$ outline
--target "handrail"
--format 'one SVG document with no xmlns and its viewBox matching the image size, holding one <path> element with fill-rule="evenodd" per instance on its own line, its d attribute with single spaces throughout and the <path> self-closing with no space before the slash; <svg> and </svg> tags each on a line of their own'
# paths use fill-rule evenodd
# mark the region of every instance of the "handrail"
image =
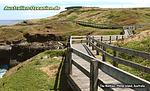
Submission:
<svg viewBox="0 0 150 91">
<path fill-rule="evenodd" d="M 146 87 L 142 88 L 132 88 L 135 89 L 137 91 L 150 91 L 150 82 L 133 75 L 120 69 L 105 62 L 101 60 L 88 55 L 84 53 L 79 50 L 76 49 L 71 46 L 72 44 L 72 38 L 74 37 L 70 37 L 70 41 L 69 41 L 70 46 L 68 48 L 67 54 L 68 52 L 66 59 L 67 57 L 67 69 L 66 67 L 68 75 L 71 75 L 72 73 L 72 65 L 76 66 L 76 67 L 88 77 L 90 78 L 90 91 L 96 91 L 98 90 L 98 86 L 100 83 L 99 84 L 100 79 L 98 79 L 98 69 L 100 69 L 107 74 L 120 81 L 125 84 L 142 84 Z M 90 72 L 88 71 L 79 64 L 72 59 L 71 54 L 73 53 L 81 58 L 82 58 L 86 61 L 90 63 Z M 106 51 L 100 48 L 92 42 L 90 41 L 92 40 L 94 40 L 94 38 L 91 38 L 91 40 L 89 40 L 90 37 L 87 37 L 87 42 L 89 42 L 88 44 L 92 45 L 96 50 L 100 51 L 104 54 L 113 58 L 113 56 L 107 53 L 106 52 Z M 118 57 L 114 57 L 114 60 L 119 60 L 116 62 L 120 63 L 118 62 L 126 63 L 125 60 L 119 59 L 118 58 Z M 138 68 L 139 65 L 138 64 L 134 64 Z M 102 42 L 98 43 L 98 45 L 103 44 Z M 150 71 L 149 70 L 149 68 L 148 68 L 146 72 Z M 131 63 L 129 62 L 128 65 L 133 64 Z M 144 69 L 145 69 L 145 67 L 141 68 Z M 104 45 L 100 45 L 103 46 L 104 48 Z M 94 42 L 96 42 L 95 40 Z"/>
<path fill-rule="evenodd" d="M 138 28 L 142 28 L 141 27 L 150 25 L 150 24 L 144 23 L 146 24 L 138 24 L 126 25 L 112 24 L 103 24 L 91 22 L 85 21 L 73 21 L 76 22 L 78 24 L 88 26 L 100 28 L 109 28 L 107 27 L 116 28 L 121 28 L 130 30 L 134 30 Z"/>
<path fill-rule="evenodd" d="M 114 56 L 108 53 L 94 44 L 92 43 L 91 42 L 89 43 L 93 45 L 91 46 L 93 46 L 97 49 L 95 50 L 101 51 L 101 52 L 112 60 L 118 63 L 123 64 L 130 67 L 140 70 L 146 73 L 150 73 L 150 68 L 148 67 L 143 66 L 138 64 L 131 61 L 126 60 L 118 57 L 114 57 Z"/>
<path fill-rule="evenodd" d="M 129 54 L 134 56 L 138 56 L 143 58 L 148 59 L 150 60 L 150 54 L 146 52 L 139 51 L 131 49 L 119 47 L 111 45 L 101 42 L 100 41 L 93 38 L 89 36 L 88 37 L 89 39 L 97 43 L 102 46 L 106 46 L 105 47 L 113 50 L 116 51 Z"/>
<path fill-rule="evenodd" d="M 117 29 L 118 28 L 122 28 L 123 26 L 116 24 L 98 24 L 89 22 L 81 21 L 74 21 L 78 24 L 88 26 L 99 28 L 105 28 L 103 29 L 108 28 Z"/>
</svg>

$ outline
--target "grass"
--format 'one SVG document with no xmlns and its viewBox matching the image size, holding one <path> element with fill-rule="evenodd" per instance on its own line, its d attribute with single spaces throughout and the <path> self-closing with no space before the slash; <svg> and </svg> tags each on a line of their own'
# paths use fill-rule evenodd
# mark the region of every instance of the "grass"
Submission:
<svg viewBox="0 0 150 91">
<path fill-rule="evenodd" d="M 111 9 L 93 8 L 83 8 L 79 9 L 71 9 L 63 12 L 59 14 L 52 17 L 45 18 L 41 19 L 29 20 L 23 21 L 22 23 L 14 25 L 15 26 L 0 26 L 0 40 L 3 41 L 23 40 L 25 39 L 23 35 L 26 33 L 33 34 L 53 34 L 62 36 L 62 38 L 66 39 L 66 36 L 71 35 L 85 35 L 89 33 L 96 35 L 115 34 L 120 34 L 121 30 L 110 29 L 106 29 L 109 31 L 105 31 L 104 29 L 100 29 L 88 27 L 81 26 L 70 21 L 72 21 L 77 20 L 93 22 L 94 23 L 115 24 L 128 25 L 140 23 L 148 23 L 150 22 L 149 19 L 150 18 L 149 13 L 149 8 L 143 8 L 125 9 Z"/>
<path fill-rule="evenodd" d="M 56 81 L 58 73 L 57 74 L 60 65 L 61 63 L 61 59 L 57 58 L 52 58 L 56 56 L 61 57 L 64 53 L 64 51 L 62 50 L 60 51 L 46 51 L 42 53 L 41 53 L 25 62 L 21 64 L 20 64 L 14 68 L 10 69 L 2 79 L 0 79 L 0 91 L 34 91 L 51 91 L 55 89 L 59 89 L 58 86 L 56 88 Z M 46 68 L 48 69 L 50 73 L 48 73 L 41 69 L 46 69 Z M 44 57 L 47 56 L 47 58 Z M 58 81 L 59 83 L 59 78 Z"/>
<path fill-rule="evenodd" d="M 119 42 L 116 44 L 114 45 L 118 45 L 116 46 L 127 48 L 136 50 L 145 52 L 150 53 L 150 46 L 149 48 L 150 44 L 150 36 L 146 37 L 145 39 L 132 41 L 125 43 Z M 117 53 L 118 57 L 131 61 L 135 63 L 137 63 L 141 65 L 146 67 L 150 67 L 150 61 L 142 58 L 140 57 L 129 55 L 126 53 L 119 53 L 121 52 Z M 135 75 L 148 81 L 150 81 L 150 74 L 146 73 L 143 72 L 128 66 L 126 66 L 122 64 L 118 64 L 118 68 L 119 68 L 130 73 Z M 106 57 L 107 62 L 111 64 L 113 64 L 113 62 L 110 58 Z M 110 49 L 105 50 L 112 55 L 113 55 L 113 51 Z"/>
<path fill-rule="evenodd" d="M 145 52 L 150 53 L 150 37 L 148 37 L 142 40 L 139 40 L 126 43 L 127 44 L 118 44 L 118 46 L 119 46 L 132 49 Z M 150 67 L 150 61 L 148 60 L 146 60 L 142 58 L 129 55 L 128 55 L 124 53 L 119 53 L 119 57 L 121 57 L 127 60 L 133 60 L 131 61 L 147 67 Z M 133 68 L 128 67 L 120 64 L 119 67 L 120 68 L 133 74 L 149 81 L 150 81 L 150 74 L 145 73 L 137 70 Z"/>
<path fill-rule="evenodd" d="M 124 9 L 122 8 L 118 9 L 114 9 L 104 8 L 106 9 L 100 8 L 95 8 L 97 9 L 91 8 L 82 8 L 80 9 L 76 9 L 76 10 L 74 9 L 66 11 L 65 12 L 60 14 L 61 15 L 57 15 L 57 19 L 62 20 L 66 20 L 70 19 L 70 17 L 74 17 L 75 15 L 75 18 L 71 18 L 72 21 L 73 20 L 80 20 L 92 22 L 98 23 L 113 24 L 111 23 L 116 24 L 120 24 L 127 25 L 139 23 L 145 23 L 147 22 L 148 24 L 150 16 L 149 15 L 149 8 L 142 8 Z"/>
</svg>

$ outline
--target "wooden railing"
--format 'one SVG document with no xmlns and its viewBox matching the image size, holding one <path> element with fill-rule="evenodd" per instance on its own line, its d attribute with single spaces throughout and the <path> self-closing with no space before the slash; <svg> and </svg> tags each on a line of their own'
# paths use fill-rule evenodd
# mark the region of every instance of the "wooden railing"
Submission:
<svg viewBox="0 0 150 91">
<path fill-rule="evenodd" d="M 130 30 L 135 30 L 141 28 L 145 26 L 149 26 L 150 24 L 149 23 L 137 24 L 125 25 L 111 24 L 104 24 L 96 23 L 85 21 L 74 21 L 75 23 L 85 26 L 93 27 L 97 28 L 106 29 L 116 29 L 120 28 L 124 30 L 127 30 L 125 29 Z"/>
<path fill-rule="evenodd" d="M 86 26 L 97 28 L 106 29 L 115 29 L 122 28 L 124 27 L 116 24 L 98 24 L 90 22 L 82 21 L 75 21 L 76 23 L 81 25 Z"/>
<path fill-rule="evenodd" d="M 125 33 L 125 31 L 126 31 L 128 35 L 133 35 L 135 31 L 133 30 L 139 29 L 145 26 L 149 26 L 149 24 L 138 24 L 128 25 L 124 26 L 126 25 L 111 24 L 112 23 L 108 24 L 104 24 L 96 23 L 85 21 L 72 21 L 80 25 L 91 27 L 103 29 L 122 29 L 123 31 L 121 32 Z"/>
<path fill-rule="evenodd" d="M 66 60 L 66 73 L 69 80 L 70 78 L 71 73 L 72 75 L 72 65 L 76 66 L 76 67 L 88 77 L 90 78 L 90 91 L 98 91 L 98 86 L 99 86 L 104 83 L 102 83 L 101 79 L 98 78 L 98 72 L 99 68 L 101 70 L 112 77 L 121 82 L 124 84 L 133 84 L 131 85 L 138 84 L 146 86 L 142 88 L 132 88 L 135 89 L 137 91 L 150 91 L 150 82 L 133 75 L 118 68 L 117 69 L 117 64 L 124 64 L 124 65 L 132 67 L 144 72 L 149 73 L 150 73 L 150 68 L 146 67 L 140 65 L 124 59 L 117 57 L 116 52 L 121 52 L 136 56 L 142 57 L 146 59 L 150 60 L 150 54 L 143 52 L 133 50 L 129 49 L 123 48 L 118 47 L 103 43 L 102 41 L 99 41 L 90 36 L 81 36 L 83 37 L 78 36 L 74 37 L 73 36 L 69 38 L 68 45 Z M 97 56 L 98 55 L 100 51 L 103 55 L 102 56 L 102 60 L 98 59 L 97 59 L 82 52 L 72 47 L 72 41 L 76 41 L 73 39 L 78 39 L 84 40 L 86 39 L 85 43 L 94 48 L 91 49 L 96 49 Z M 78 56 L 86 61 L 90 63 L 90 72 L 72 59 L 72 54 L 74 54 Z M 111 65 L 105 62 L 106 60 L 107 62 L 106 57 L 108 57 L 114 61 L 113 65 Z M 112 49 L 114 51 L 114 55 L 112 55 L 106 52 L 106 48 Z M 77 84 L 72 81 L 71 85 L 74 86 L 76 86 L 76 91 L 81 91 Z M 106 89 L 108 88 L 103 88 Z"/>
</svg>

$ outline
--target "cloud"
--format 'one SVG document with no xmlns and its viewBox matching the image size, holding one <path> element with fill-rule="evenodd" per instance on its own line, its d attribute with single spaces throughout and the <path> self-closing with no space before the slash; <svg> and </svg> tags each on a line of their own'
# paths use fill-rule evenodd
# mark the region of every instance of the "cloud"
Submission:
<svg viewBox="0 0 150 91">
<path fill-rule="evenodd" d="M 3 5 L 3 6 L 6 5 L 39 5 L 43 4 L 48 5 L 59 5 L 63 6 L 76 5 L 84 5 L 82 6 L 89 5 L 97 5 L 101 6 L 100 5 L 104 6 L 104 5 L 109 7 L 109 4 L 111 7 L 111 4 L 118 6 L 121 4 L 123 5 L 127 5 L 135 7 L 135 6 L 139 7 L 143 6 L 141 7 L 147 6 L 145 7 L 150 6 L 150 0 L 0 0 L 0 6 Z"/>
<path fill-rule="evenodd" d="M 63 7 L 72 6 L 94 6 L 104 8 L 119 8 L 136 7 L 150 7 L 150 0 L 0 0 L 0 12 L 1 12 L 0 16 L 0 20 L 9 20 L 24 19 L 39 18 L 51 16 L 56 14 L 60 12 L 61 11 L 52 12 L 54 11 L 5 11 L 3 10 L 4 6 L 8 5 L 9 6 L 15 5 L 17 6 L 21 5 L 28 6 L 34 5 L 36 6 L 40 5 L 44 6 L 48 5 L 46 6 L 59 6 Z"/>
<path fill-rule="evenodd" d="M 81 0 L 83 1 L 79 0 L 35 0 L 37 1 L 33 0 L 0 0 L 0 4 L 4 4 L 15 5 L 27 5 L 36 4 L 49 3 L 55 3 L 59 4 L 64 3 L 69 3 L 74 2 L 72 3 L 81 2 L 79 3 L 88 2 L 92 2 L 92 0 Z"/>
</svg>

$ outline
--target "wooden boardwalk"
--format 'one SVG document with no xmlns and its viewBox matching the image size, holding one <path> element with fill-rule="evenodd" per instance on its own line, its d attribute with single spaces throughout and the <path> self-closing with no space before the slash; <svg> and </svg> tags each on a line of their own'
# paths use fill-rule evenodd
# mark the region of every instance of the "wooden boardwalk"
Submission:
<svg viewBox="0 0 150 91">
<path fill-rule="evenodd" d="M 106 35 L 108 36 L 72 36 L 69 38 L 65 64 L 67 66 L 65 67 L 66 71 L 67 81 L 73 90 L 74 91 L 150 91 L 150 82 L 140 78 L 118 68 L 118 64 L 120 64 L 134 68 L 138 70 L 146 73 L 150 73 L 150 68 L 141 65 L 124 59 L 120 57 L 117 56 L 118 52 L 125 53 L 135 56 L 141 57 L 150 60 L 150 54 L 145 52 L 138 51 L 130 49 L 118 47 L 111 45 L 112 41 L 117 41 L 115 40 L 126 38 L 126 35 L 118 35 L 112 36 Z M 113 50 L 113 54 L 108 53 L 105 48 Z M 112 62 L 112 64 L 108 63 L 108 61 L 106 57 L 110 58 Z M 144 86 L 139 88 L 134 87 L 136 84 L 142 86 Z M 129 87 L 120 87 L 118 86 L 131 86 Z"/>
<path fill-rule="evenodd" d="M 72 73 L 71 77 L 79 87 L 82 91 L 89 91 L 90 83 L 90 79 L 83 73 L 77 68 L 74 66 L 72 66 Z M 116 80 L 102 71 L 100 69 L 98 75 L 100 76 L 98 76 L 101 81 L 103 81 L 104 84 L 122 84 L 122 83 Z M 90 72 L 90 63 L 87 62 L 83 59 L 74 54 L 72 54 L 72 59 L 79 64 L 88 71 Z M 85 53 L 89 55 L 87 51 L 81 43 L 79 44 L 73 44 L 72 47 L 79 50 L 80 51 Z M 127 88 L 111 88 L 112 91 L 134 91 L 133 89 Z M 105 89 L 103 89 L 99 87 L 98 90 L 99 91 L 108 91 Z"/>
</svg>

